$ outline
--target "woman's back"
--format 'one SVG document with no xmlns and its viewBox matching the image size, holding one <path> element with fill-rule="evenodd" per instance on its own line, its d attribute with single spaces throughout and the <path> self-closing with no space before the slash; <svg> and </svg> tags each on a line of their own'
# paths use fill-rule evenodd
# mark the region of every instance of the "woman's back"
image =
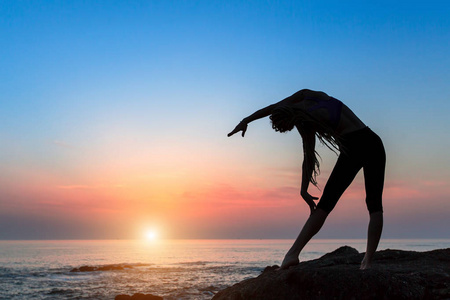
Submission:
<svg viewBox="0 0 450 300">
<path fill-rule="evenodd" d="M 295 107 L 309 114 L 318 121 L 328 124 L 333 129 L 334 133 L 340 136 L 366 127 L 366 126 L 347 106 L 337 99 L 330 96 L 323 92 L 306 89 L 302 89 L 281 102 L 288 102 Z"/>
</svg>

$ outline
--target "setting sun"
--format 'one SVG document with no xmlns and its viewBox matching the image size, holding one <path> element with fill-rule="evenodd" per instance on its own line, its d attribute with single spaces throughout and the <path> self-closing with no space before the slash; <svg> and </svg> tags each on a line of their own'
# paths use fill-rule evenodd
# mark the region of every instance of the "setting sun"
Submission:
<svg viewBox="0 0 450 300">
<path fill-rule="evenodd" d="M 157 239 L 157 235 L 156 231 L 152 230 L 148 230 L 145 234 L 146 241 L 147 240 L 152 241 Z"/>
</svg>

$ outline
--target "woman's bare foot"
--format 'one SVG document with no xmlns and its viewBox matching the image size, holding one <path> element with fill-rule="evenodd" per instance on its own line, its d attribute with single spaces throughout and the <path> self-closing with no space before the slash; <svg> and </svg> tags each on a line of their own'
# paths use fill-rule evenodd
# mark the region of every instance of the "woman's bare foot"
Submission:
<svg viewBox="0 0 450 300">
<path fill-rule="evenodd" d="M 299 263 L 299 261 L 298 256 L 290 256 L 286 255 L 281 265 L 280 269 L 286 269 L 292 266 L 298 265 Z"/>
</svg>

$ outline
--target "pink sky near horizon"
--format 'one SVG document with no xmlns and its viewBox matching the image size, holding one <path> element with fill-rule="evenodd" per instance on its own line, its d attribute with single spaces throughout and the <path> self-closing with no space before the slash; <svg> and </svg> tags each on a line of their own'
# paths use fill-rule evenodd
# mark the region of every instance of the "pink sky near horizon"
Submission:
<svg viewBox="0 0 450 300">
<path fill-rule="evenodd" d="M 140 238 L 147 228 L 157 228 L 163 238 L 294 238 L 309 214 L 309 209 L 299 195 L 300 168 L 278 168 L 253 165 L 246 165 L 237 158 L 226 156 L 229 160 L 221 164 L 215 159 L 203 160 L 203 155 L 192 155 L 189 162 L 178 160 L 165 159 L 159 163 L 137 159 L 134 165 L 117 161 L 113 163 L 106 158 L 102 167 L 89 168 L 89 176 L 83 171 L 77 180 L 66 178 L 59 173 L 46 170 L 22 170 L 14 169 L 16 178 L 9 177 L 9 182 L 1 181 L 3 194 L 14 200 L 2 204 L 2 213 L 17 216 L 18 220 L 28 218 L 45 220 L 41 225 L 45 230 L 34 238 L 46 238 L 52 236 L 50 228 L 61 223 L 63 228 L 70 228 L 68 235 L 77 237 L 77 226 L 80 226 L 78 236 L 89 238 Z M 446 222 L 447 197 L 450 193 L 450 189 L 444 181 L 422 180 L 409 181 L 387 177 L 384 194 L 384 206 L 386 218 L 385 235 L 394 238 L 415 236 L 414 228 L 425 222 L 421 216 L 427 216 L 439 225 Z M 361 172 L 341 199 L 318 237 L 330 238 L 343 237 L 364 237 L 368 216 L 364 201 L 364 184 Z M 445 228 L 438 229 L 435 233 L 417 234 L 422 237 L 438 237 L 446 234 Z M 322 187 L 329 174 L 329 163 L 318 179 Z M 310 194 L 321 195 L 314 187 L 310 187 Z M 410 230 L 400 224 L 412 224 Z M 52 234 L 58 238 L 64 238 L 63 234 Z M 336 232 L 337 227 L 345 228 Z"/>
</svg>

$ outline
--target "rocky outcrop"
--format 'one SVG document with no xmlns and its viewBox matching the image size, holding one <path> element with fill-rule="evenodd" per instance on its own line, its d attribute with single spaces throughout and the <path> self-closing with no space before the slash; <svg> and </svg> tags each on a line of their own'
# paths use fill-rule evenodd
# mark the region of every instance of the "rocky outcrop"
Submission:
<svg viewBox="0 0 450 300">
<path fill-rule="evenodd" d="M 346 246 L 315 260 L 303 262 L 286 270 L 279 270 L 277 266 L 267 267 L 260 276 L 240 282 L 216 294 L 212 300 L 277 299 L 356 299 L 391 299 L 395 300 L 404 299 L 450 299 L 450 248 L 424 252 L 393 250 L 380 251 L 375 254 L 372 268 L 368 270 L 359 270 L 360 263 L 364 255 L 351 247 Z"/>
<path fill-rule="evenodd" d="M 119 271 L 128 269 L 132 269 L 133 267 L 140 266 L 146 266 L 146 264 L 132 264 L 134 265 L 126 264 L 109 264 L 111 265 L 91 266 L 87 265 L 76 268 L 71 269 L 70 272 L 86 272 L 107 271 Z"/>
</svg>

